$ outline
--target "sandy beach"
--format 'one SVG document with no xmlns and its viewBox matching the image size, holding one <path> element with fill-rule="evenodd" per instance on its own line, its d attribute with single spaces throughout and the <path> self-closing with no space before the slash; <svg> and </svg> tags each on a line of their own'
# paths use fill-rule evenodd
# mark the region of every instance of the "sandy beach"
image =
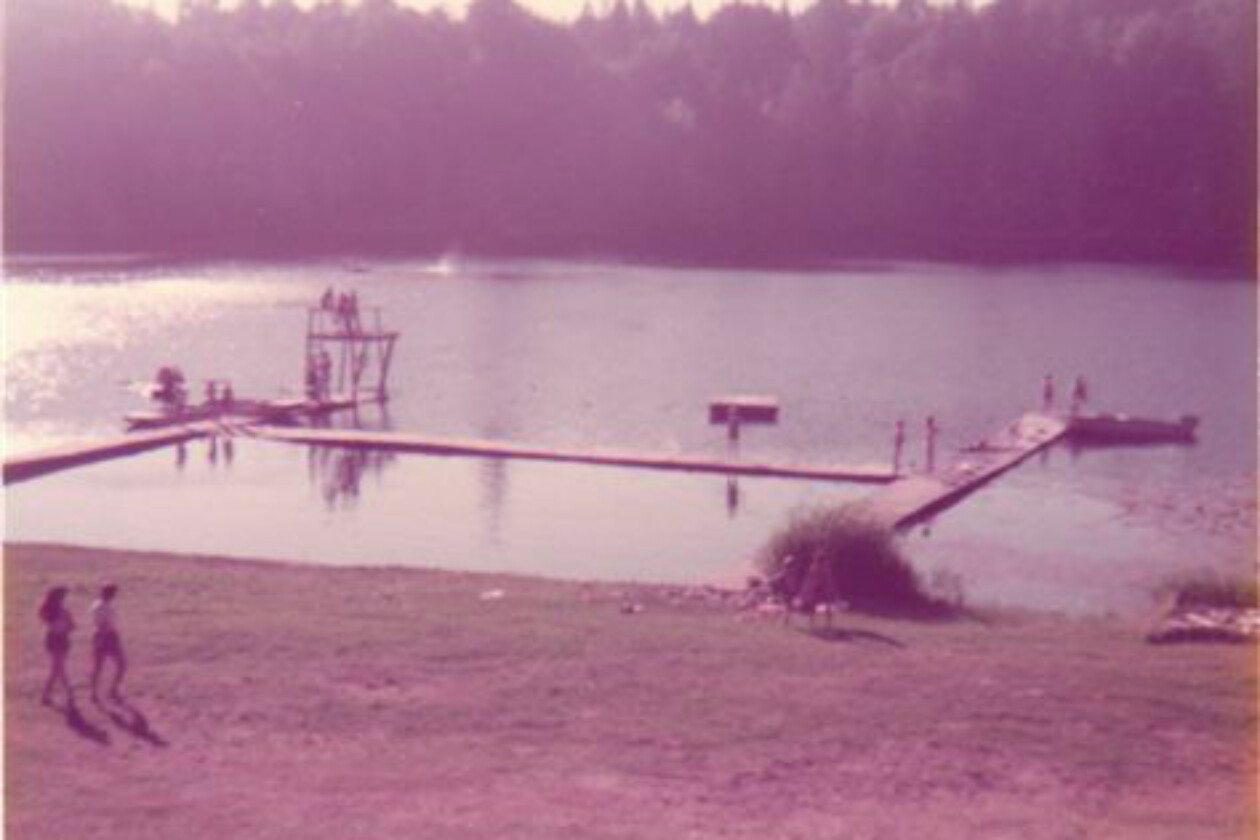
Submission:
<svg viewBox="0 0 1260 840">
<path fill-rule="evenodd" d="M 6 836 L 12 840 L 199 837 L 266 838 L 424 837 L 429 838 L 883 838 L 1242 838 L 1256 835 L 1256 660 L 1251 645 L 1147 645 L 1141 621 L 1069 619 L 1024 613 L 928 624 L 843 614 L 823 637 L 738 613 L 732 605 L 675 587 L 590 584 L 422 570 L 352 569 L 12 544 L 5 551 Z M 86 693 L 90 636 L 85 627 L 94 588 L 105 579 L 120 583 L 119 613 L 132 665 L 121 704 L 92 705 Z M 73 587 L 68 603 L 79 622 L 69 667 L 79 692 L 78 717 L 39 703 L 47 662 L 35 613 L 44 589 L 58 582 Z"/>
</svg>

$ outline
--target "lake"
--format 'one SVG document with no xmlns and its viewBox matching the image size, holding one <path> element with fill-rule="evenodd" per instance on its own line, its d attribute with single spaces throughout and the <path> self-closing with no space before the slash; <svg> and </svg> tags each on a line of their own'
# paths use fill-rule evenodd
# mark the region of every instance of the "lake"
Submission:
<svg viewBox="0 0 1260 840">
<path fill-rule="evenodd" d="M 363 411 L 359 425 L 439 436 L 492 438 L 530 444 L 714 455 L 726 452 L 725 430 L 706 424 L 708 398 L 721 393 L 774 394 L 782 406 L 778 425 L 745 428 L 740 457 L 795 463 L 887 464 L 896 420 L 908 422 L 907 460 L 921 461 L 923 419 L 938 418 L 942 453 L 973 441 L 1040 404 L 1042 376 L 1052 372 L 1064 393 L 1078 374 L 1088 378 L 1094 408 L 1169 418 L 1191 412 L 1203 418 L 1196 445 L 1080 449 L 1062 445 L 1016 469 L 905 539 L 906 553 L 925 576 L 953 582 L 974 603 L 1091 613 L 1145 609 L 1159 583 L 1190 571 L 1249 572 L 1255 551 L 1256 395 L 1256 284 L 1161 270 L 1090 266 L 1001 268 L 882 264 L 821 271 L 701 270 L 567 262 L 447 260 L 435 261 L 83 268 L 9 264 L 5 288 L 6 444 L 11 453 L 120 432 L 124 413 L 146 407 L 140 389 L 161 364 L 179 364 L 200 397 L 200 379 L 229 378 L 239 396 L 300 394 L 307 312 L 327 287 L 351 292 L 401 332 L 386 411 Z M 98 464 L 15 485 L 6 492 L 6 539 L 365 565 L 417 565 L 590 579 L 732 583 L 749 573 L 755 551 L 796 509 L 860 498 L 871 486 L 682 474 L 486 459 L 356 454 L 237 438 Z"/>
</svg>

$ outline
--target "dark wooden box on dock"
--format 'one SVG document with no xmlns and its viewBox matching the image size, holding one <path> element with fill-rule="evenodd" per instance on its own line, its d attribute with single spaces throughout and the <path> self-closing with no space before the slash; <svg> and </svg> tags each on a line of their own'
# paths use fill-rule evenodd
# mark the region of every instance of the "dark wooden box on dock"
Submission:
<svg viewBox="0 0 1260 840">
<path fill-rule="evenodd" d="M 709 404 L 709 423 L 714 424 L 724 424 L 730 422 L 732 411 L 736 421 L 742 423 L 777 423 L 779 408 L 776 398 L 763 396 L 724 396 L 713 398 Z"/>
</svg>

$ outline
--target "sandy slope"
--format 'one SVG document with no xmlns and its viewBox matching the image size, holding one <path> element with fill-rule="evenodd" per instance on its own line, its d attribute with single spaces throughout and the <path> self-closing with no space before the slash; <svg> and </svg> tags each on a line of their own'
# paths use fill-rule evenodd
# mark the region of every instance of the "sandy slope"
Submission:
<svg viewBox="0 0 1260 840">
<path fill-rule="evenodd" d="M 1236 646 L 1147 646 L 1138 625 L 1025 616 L 932 625 L 847 616 L 841 639 L 825 640 L 769 622 L 737 619 L 729 608 L 676 603 L 667 590 L 406 570 L 348 570 L 21 545 L 5 549 L 6 829 L 10 840 L 89 840 L 93 838 L 613 838 L 1239 838 L 1255 836 L 1255 649 Z M 133 664 L 126 704 L 100 708 L 81 698 L 79 720 L 39 704 L 46 663 L 35 612 L 45 586 L 73 583 L 70 605 L 84 626 L 92 588 L 106 578 L 123 585 L 119 603 Z M 85 680 L 88 638 L 81 628 L 72 657 L 73 676 Z M 622 613 L 626 599 L 646 605 L 642 613 Z"/>
</svg>

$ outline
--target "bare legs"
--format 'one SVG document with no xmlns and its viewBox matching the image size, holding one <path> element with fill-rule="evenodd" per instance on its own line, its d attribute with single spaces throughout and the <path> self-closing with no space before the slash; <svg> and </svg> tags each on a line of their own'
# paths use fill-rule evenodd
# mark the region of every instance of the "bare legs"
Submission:
<svg viewBox="0 0 1260 840">
<path fill-rule="evenodd" d="M 66 664 L 67 652 L 55 652 L 50 654 L 52 662 L 50 672 L 43 691 L 42 701 L 46 706 L 52 703 L 51 693 L 55 685 L 60 682 L 65 691 L 68 704 L 73 705 L 74 699 L 73 690 L 70 684 L 66 670 Z"/>
<path fill-rule="evenodd" d="M 114 678 L 110 690 L 110 697 L 115 699 L 119 698 L 119 689 L 127 668 L 126 657 L 120 645 L 118 648 L 104 651 L 95 651 L 93 667 L 91 678 L 91 695 L 94 701 L 99 697 L 98 690 L 99 680 L 106 660 L 113 659 L 116 666 Z"/>
</svg>

